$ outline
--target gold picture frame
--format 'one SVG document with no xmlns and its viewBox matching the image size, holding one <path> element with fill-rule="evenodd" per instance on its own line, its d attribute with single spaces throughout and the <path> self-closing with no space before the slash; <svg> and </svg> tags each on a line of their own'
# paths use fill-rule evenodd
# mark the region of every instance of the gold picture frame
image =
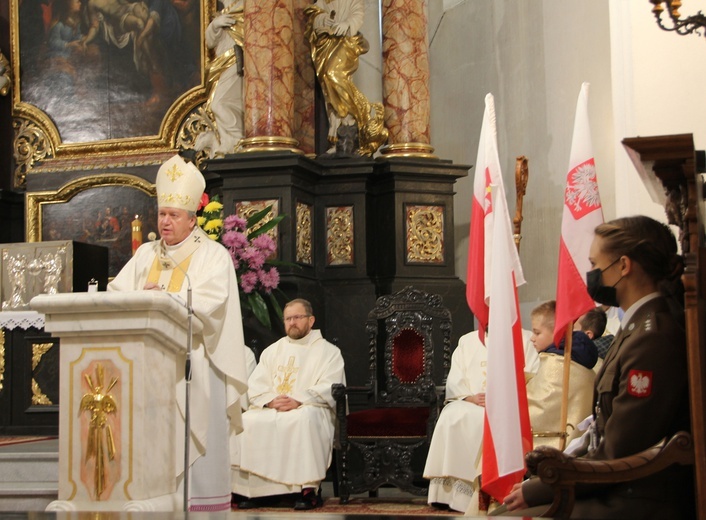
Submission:
<svg viewBox="0 0 706 520">
<path fill-rule="evenodd" d="M 157 232 L 157 202 L 155 185 L 144 179 L 130 174 L 101 174 L 76 179 L 53 191 L 28 192 L 26 196 L 26 238 L 28 242 L 40 242 L 46 240 L 71 240 L 109 247 L 109 276 L 115 276 L 132 255 L 131 224 L 137 214 L 142 222 L 143 237 L 147 238 L 150 232 Z"/>
<path fill-rule="evenodd" d="M 181 123 L 206 97 L 207 50 L 205 44 L 205 29 L 216 6 L 216 0 L 188 0 L 181 3 L 178 12 L 170 0 L 148 4 L 142 1 L 118 3 L 112 0 L 10 0 L 10 16 L 12 79 L 13 152 L 15 157 L 15 186 L 23 186 L 26 176 L 36 163 L 61 158 L 88 161 L 118 154 L 131 155 L 158 153 L 175 149 Z M 151 29 L 148 44 L 136 37 L 141 22 L 144 26 L 157 19 L 161 20 L 158 29 Z M 111 38 L 107 12 L 115 10 Z M 133 17 L 132 32 L 126 29 L 130 27 L 126 17 Z"/>
</svg>

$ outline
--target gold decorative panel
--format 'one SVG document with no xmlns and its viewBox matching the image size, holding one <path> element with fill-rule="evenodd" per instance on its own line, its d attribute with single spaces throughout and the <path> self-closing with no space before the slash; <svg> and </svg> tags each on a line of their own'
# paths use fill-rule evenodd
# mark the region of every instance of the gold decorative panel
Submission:
<svg viewBox="0 0 706 520">
<path fill-rule="evenodd" d="M 46 406 L 54 404 L 41 388 L 35 377 L 35 372 L 42 358 L 55 344 L 50 342 L 48 343 L 42 343 L 32 344 L 32 380 L 31 384 L 32 396 L 32 405 Z"/>
<path fill-rule="evenodd" d="M 246 220 L 255 214 L 271 206 L 270 212 L 253 228 L 247 230 L 247 234 L 249 234 L 279 215 L 279 203 L 278 199 L 269 199 L 267 200 L 261 200 L 239 201 L 235 203 L 235 214 L 240 217 Z M 277 248 L 278 243 L 278 237 L 277 226 L 266 232 L 273 240 Z M 273 255 L 277 257 L 277 249 Z"/>
<path fill-rule="evenodd" d="M 312 243 L 313 229 L 312 210 L 312 206 L 297 201 L 296 210 L 296 262 L 313 265 L 312 256 L 313 247 Z"/>
<path fill-rule="evenodd" d="M 444 207 L 428 205 L 407 205 L 406 210 L 406 259 L 407 263 L 442 264 L 444 261 Z"/>
<path fill-rule="evenodd" d="M 44 394 L 40 386 L 34 378 L 32 378 L 31 386 L 32 394 L 32 405 L 37 406 L 48 406 L 53 404 L 51 400 Z"/>
<path fill-rule="evenodd" d="M 326 218 L 327 232 L 326 236 L 327 258 L 327 265 L 354 265 L 354 225 L 353 206 L 342 206 L 340 207 L 330 207 L 326 208 Z"/>
</svg>

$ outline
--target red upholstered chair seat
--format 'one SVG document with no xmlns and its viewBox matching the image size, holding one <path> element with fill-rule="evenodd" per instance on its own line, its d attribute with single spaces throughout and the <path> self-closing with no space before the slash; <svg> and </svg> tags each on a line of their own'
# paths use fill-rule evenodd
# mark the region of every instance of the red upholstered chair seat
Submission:
<svg viewBox="0 0 706 520">
<path fill-rule="evenodd" d="M 423 437 L 427 435 L 427 423 L 429 419 L 429 407 L 421 407 L 379 408 L 353 412 L 347 416 L 347 431 L 349 437 Z"/>
</svg>

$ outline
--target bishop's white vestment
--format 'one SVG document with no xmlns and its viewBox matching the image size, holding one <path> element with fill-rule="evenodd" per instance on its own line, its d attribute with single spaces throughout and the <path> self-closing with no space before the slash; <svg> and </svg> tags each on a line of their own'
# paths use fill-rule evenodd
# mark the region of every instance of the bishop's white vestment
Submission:
<svg viewBox="0 0 706 520">
<path fill-rule="evenodd" d="M 272 344 L 262 352 L 259 362 L 249 380 L 250 409 L 243 414 L 243 432 L 239 436 L 239 459 L 234 470 L 233 492 L 250 498 L 299 492 L 306 487 L 316 488 L 324 478 L 331 459 L 335 425 L 335 402 L 331 393 L 332 383 L 345 383 L 343 358 L 337 347 L 323 339 L 319 330 L 311 330 L 307 336 L 298 340 L 285 337 Z M 280 412 L 264 406 L 280 395 L 286 395 L 302 403 L 296 410 Z"/>
<path fill-rule="evenodd" d="M 446 385 L 446 402 L 435 427 L 423 475 L 430 480 L 428 499 L 428 503 L 442 503 L 457 511 L 465 512 L 468 508 L 473 492 L 478 488 L 476 480 L 480 473 L 485 408 L 463 399 L 486 391 L 487 349 L 479 339 L 477 330 L 460 337 L 458 345 L 453 354 Z M 537 371 L 539 364 L 537 353 L 529 339 L 532 333 L 523 330 L 526 376 Z"/>
<path fill-rule="evenodd" d="M 230 510 L 230 462 L 229 438 L 242 429 L 240 398 L 246 392 L 247 382 L 244 339 L 236 275 L 230 255 L 222 245 L 208 238 L 198 225 L 183 242 L 174 246 L 163 245 L 169 256 L 160 255 L 161 240 L 144 243 L 109 285 L 108 291 L 141 291 L 147 282 L 157 283 L 166 291 L 177 294 L 183 302 L 187 302 L 187 288 L 191 284 L 194 315 L 203 323 L 203 333 L 194 335 L 191 358 L 192 378 L 190 385 L 190 465 L 190 509 L 196 511 Z M 181 379 L 177 384 L 177 430 L 174 435 L 178 461 L 184 461 L 184 433 L 185 381 L 181 372 Z M 178 465 L 176 475 L 183 486 L 183 467 Z"/>
</svg>

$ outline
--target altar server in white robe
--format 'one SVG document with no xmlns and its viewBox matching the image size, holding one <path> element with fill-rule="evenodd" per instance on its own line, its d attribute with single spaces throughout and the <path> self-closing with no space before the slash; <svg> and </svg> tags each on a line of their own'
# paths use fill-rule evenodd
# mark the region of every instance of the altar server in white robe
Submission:
<svg viewBox="0 0 706 520">
<path fill-rule="evenodd" d="M 320 331 L 312 329 L 315 320 L 310 303 L 302 298 L 289 301 L 283 310 L 286 336 L 264 349 L 257 366 L 249 379 L 249 391 L 250 409 L 243 414 L 244 432 L 238 436 L 240 460 L 234 473 L 233 492 L 247 499 L 238 501 L 238 509 L 258 507 L 267 503 L 267 497 L 293 493 L 299 493 L 294 509 L 311 509 L 322 505 L 319 486 L 331 461 L 335 422 L 335 402 L 331 393 L 332 383 L 345 383 L 343 358 L 337 347 L 323 339 Z"/>
<path fill-rule="evenodd" d="M 440 508 L 448 508 L 465 513 L 478 486 L 478 478 L 480 474 L 485 406 L 487 351 L 485 346 L 480 340 L 476 330 L 461 337 L 453 355 L 446 385 L 446 402 L 435 427 L 424 471 L 424 477 L 430 480 L 428 496 L 428 503 Z M 531 332 L 523 330 L 526 379 L 535 373 L 539 366 L 538 356 L 530 340 Z"/>
<path fill-rule="evenodd" d="M 230 255 L 222 245 L 212 240 L 197 226 L 195 213 L 205 188 L 204 178 L 198 169 L 177 155 L 168 160 L 160 167 L 156 180 L 159 240 L 143 244 L 107 288 L 114 291 L 162 290 L 178 295 L 181 302 L 186 302 L 188 286 L 192 287 L 192 305 L 195 317 L 203 323 L 203 331 L 193 336 L 191 360 L 192 376 L 190 386 L 190 511 L 230 510 L 230 459 L 229 438 L 242 429 L 240 399 L 247 389 L 245 348 L 236 275 Z M 175 437 L 176 460 L 184 460 L 185 379 L 182 374 L 177 386 L 177 426 Z M 177 466 L 175 475 L 179 488 L 183 490 L 183 467 Z"/>
</svg>

